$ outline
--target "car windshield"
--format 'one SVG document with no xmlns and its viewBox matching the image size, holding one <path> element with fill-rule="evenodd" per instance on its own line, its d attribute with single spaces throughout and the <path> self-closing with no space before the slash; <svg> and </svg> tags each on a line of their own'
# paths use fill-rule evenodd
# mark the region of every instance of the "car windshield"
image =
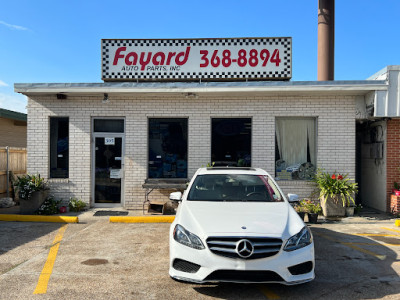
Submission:
<svg viewBox="0 0 400 300">
<path fill-rule="evenodd" d="M 283 201 L 282 197 L 274 183 L 267 176 L 259 175 L 237 174 L 205 174 L 196 177 L 189 192 L 187 200 L 192 201 L 243 201 L 266 202 L 279 202 Z"/>
</svg>

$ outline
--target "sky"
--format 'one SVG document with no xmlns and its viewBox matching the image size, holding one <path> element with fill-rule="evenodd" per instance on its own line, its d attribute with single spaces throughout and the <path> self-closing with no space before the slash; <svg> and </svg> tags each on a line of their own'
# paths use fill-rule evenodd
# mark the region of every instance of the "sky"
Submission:
<svg viewBox="0 0 400 300">
<path fill-rule="evenodd" d="M 317 81 L 317 24 L 318 0 L 290 0 L 238 1 L 234 0 L 172 1 L 146 1 L 126 0 L 113 1 L 71 0 L 67 1 L 27 0 L 0 0 L 0 108 L 26 113 L 26 97 L 14 92 L 14 83 L 38 83 L 101 82 L 101 39 L 215 38 L 244 37 L 292 37 L 293 50 L 292 81 Z M 336 0 L 335 15 L 335 80 L 361 80 L 366 79 L 388 65 L 400 65 L 400 0 Z"/>
</svg>

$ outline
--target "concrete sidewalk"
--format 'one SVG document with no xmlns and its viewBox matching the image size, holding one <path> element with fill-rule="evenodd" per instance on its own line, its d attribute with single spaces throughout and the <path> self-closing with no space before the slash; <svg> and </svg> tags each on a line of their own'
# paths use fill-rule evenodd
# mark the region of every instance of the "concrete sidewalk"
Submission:
<svg viewBox="0 0 400 300">
<path fill-rule="evenodd" d="M 320 224 L 339 223 L 348 224 L 363 224 L 373 222 L 395 224 L 395 216 L 368 207 L 364 207 L 359 215 L 355 215 L 352 217 L 334 217 L 326 218 L 320 215 L 317 222 Z M 77 216 L 79 219 L 79 223 L 90 223 L 101 220 L 109 221 L 111 215 L 97 216 L 94 214 L 97 212 L 106 212 L 125 213 L 125 216 L 133 217 L 150 216 L 160 216 L 160 215 L 145 213 L 144 215 L 142 210 L 128 210 L 121 207 L 117 207 L 113 208 L 90 208 L 81 212 L 71 212 L 53 215 L 54 216 Z M 10 208 L 0 208 L 0 214 L 19 214 L 19 206 L 15 206 Z"/>
</svg>

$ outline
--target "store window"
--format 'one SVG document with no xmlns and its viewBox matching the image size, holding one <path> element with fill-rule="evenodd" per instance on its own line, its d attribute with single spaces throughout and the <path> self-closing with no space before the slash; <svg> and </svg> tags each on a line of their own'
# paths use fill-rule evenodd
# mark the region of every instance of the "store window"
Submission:
<svg viewBox="0 0 400 300">
<path fill-rule="evenodd" d="M 124 133 L 124 119 L 94 119 L 93 130 L 95 132 L 101 132 L 120 133 Z"/>
<path fill-rule="evenodd" d="M 316 170 L 316 118 L 276 118 L 275 135 L 275 143 L 276 149 L 275 153 L 276 173 L 276 178 L 280 180 L 310 180 L 313 176 Z"/>
<path fill-rule="evenodd" d="M 50 120 L 50 178 L 68 178 L 69 174 L 69 118 L 65 117 L 51 117 Z"/>
<path fill-rule="evenodd" d="M 215 166 L 226 166 L 249 167 L 251 166 L 251 118 L 212 118 L 212 139 L 211 160 Z"/>
<path fill-rule="evenodd" d="M 149 159 L 148 164 L 148 178 L 187 178 L 188 129 L 188 120 L 184 118 L 151 118 L 149 121 L 149 151 L 148 155 Z"/>
</svg>

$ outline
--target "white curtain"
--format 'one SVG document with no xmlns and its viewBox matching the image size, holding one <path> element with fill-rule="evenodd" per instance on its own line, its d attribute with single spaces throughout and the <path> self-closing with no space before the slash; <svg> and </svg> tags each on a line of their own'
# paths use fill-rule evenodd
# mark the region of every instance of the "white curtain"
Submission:
<svg viewBox="0 0 400 300">
<path fill-rule="evenodd" d="M 309 143 L 310 156 L 312 165 L 315 165 L 315 137 L 316 133 L 315 126 L 315 118 L 300 119 L 282 118 L 276 118 L 276 136 L 280 157 L 286 162 L 286 166 L 290 166 L 296 164 L 301 164 L 307 162 L 307 143 Z"/>
<path fill-rule="evenodd" d="M 311 162 L 315 167 L 316 165 L 316 120 L 314 119 L 307 119 L 307 124 L 308 138 L 309 146 L 310 158 Z"/>
</svg>

